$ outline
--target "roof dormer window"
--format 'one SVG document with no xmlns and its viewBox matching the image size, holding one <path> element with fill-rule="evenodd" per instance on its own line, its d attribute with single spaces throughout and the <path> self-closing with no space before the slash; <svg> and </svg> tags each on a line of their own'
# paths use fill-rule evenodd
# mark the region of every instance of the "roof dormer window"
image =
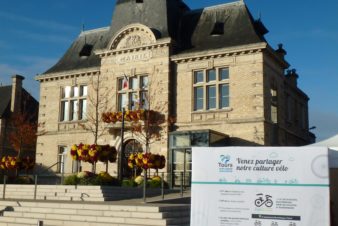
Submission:
<svg viewBox="0 0 338 226">
<path fill-rule="evenodd" d="M 90 56 L 92 52 L 93 46 L 94 45 L 86 44 L 82 47 L 82 48 L 80 52 L 79 51 L 79 56 L 82 58 L 86 58 Z"/>
<path fill-rule="evenodd" d="M 224 22 L 215 22 L 212 32 L 209 34 L 212 36 L 216 36 L 223 35 L 224 33 Z"/>
</svg>

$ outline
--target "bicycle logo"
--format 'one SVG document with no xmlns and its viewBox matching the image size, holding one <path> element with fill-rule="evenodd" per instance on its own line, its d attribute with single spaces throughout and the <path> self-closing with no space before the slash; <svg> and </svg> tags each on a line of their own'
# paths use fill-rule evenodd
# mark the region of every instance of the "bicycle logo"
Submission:
<svg viewBox="0 0 338 226">
<path fill-rule="evenodd" d="M 262 226 L 262 222 L 257 220 L 256 220 L 254 224 L 254 226 Z"/>
<path fill-rule="evenodd" d="M 267 196 L 266 194 L 264 199 L 264 194 L 260 193 L 255 195 L 259 196 L 258 197 L 255 201 L 255 205 L 256 207 L 260 207 L 264 205 L 269 208 L 273 206 L 272 196 L 268 195 Z"/>
</svg>

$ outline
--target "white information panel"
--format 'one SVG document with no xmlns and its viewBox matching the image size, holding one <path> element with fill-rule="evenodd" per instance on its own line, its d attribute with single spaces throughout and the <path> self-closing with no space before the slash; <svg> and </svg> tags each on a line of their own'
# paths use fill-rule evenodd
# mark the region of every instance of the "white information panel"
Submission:
<svg viewBox="0 0 338 226">
<path fill-rule="evenodd" d="M 191 226 L 330 226 L 330 219 L 328 149 L 323 147 L 277 147 L 226 147 L 222 148 L 192 148 L 192 191 Z"/>
</svg>

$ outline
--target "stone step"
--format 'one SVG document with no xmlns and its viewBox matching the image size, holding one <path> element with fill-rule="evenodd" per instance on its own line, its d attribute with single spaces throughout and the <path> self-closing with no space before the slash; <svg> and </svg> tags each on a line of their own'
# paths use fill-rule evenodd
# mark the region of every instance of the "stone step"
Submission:
<svg viewBox="0 0 338 226">
<path fill-rule="evenodd" d="M 43 225 L 46 226 L 151 226 L 148 224 L 135 224 L 121 223 L 117 223 L 105 222 L 107 223 L 101 222 L 93 222 L 73 221 L 52 220 L 47 219 L 49 220 L 43 220 Z M 37 219 L 29 218 L 21 218 L 5 217 L 1 217 L 0 220 L 0 225 L 3 226 L 36 226 L 38 221 Z M 172 225 L 166 225 L 169 226 L 174 226 Z"/>
<path fill-rule="evenodd" d="M 134 205 L 112 205 L 105 203 L 96 204 L 76 202 L 72 203 L 66 202 L 68 203 L 62 202 L 48 202 L 40 201 L 42 202 L 26 201 L 8 201 L 0 201 L 0 205 L 4 210 L 6 207 L 11 208 L 22 207 L 47 209 L 49 208 L 54 209 L 89 210 L 112 211 L 121 211 L 154 213 L 161 212 L 180 212 L 188 210 L 189 212 L 190 206 L 188 205 L 170 205 L 166 206 L 146 205 L 140 205 L 142 204 Z"/>
<path fill-rule="evenodd" d="M 118 192 L 120 191 L 109 191 L 111 192 L 105 191 L 94 191 L 96 192 L 77 190 L 73 190 L 65 192 L 66 191 L 46 190 L 37 190 L 37 194 L 49 195 L 53 196 L 57 195 L 61 195 L 70 196 L 76 194 L 80 195 L 81 194 L 87 194 L 93 196 L 109 196 L 122 195 L 139 194 L 143 192 L 144 191 L 127 191 L 129 192 L 124 191 Z M 26 190 L 28 191 L 20 190 L 21 191 L 13 190 L 6 190 L 6 195 L 21 195 L 34 194 L 34 190 Z M 156 194 L 160 192 L 158 189 L 158 191 L 154 190 L 150 190 L 146 192 L 148 193 L 152 193 Z M 1 195 L 2 191 L 0 191 Z"/>
<path fill-rule="evenodd" d="M 67 186 L 45 185 L 41 186 L 39 185 L 36 192 L 38 200 L 53 200 L 76 201 L 112 201 L 117 200 L 130 199 L 141 198 L 143 194 L 142 188 L 108 187 L 110 186 Z M 6 190 L 5 199 L 28 200 L 34 200 L 34 193 L 35 185 L 7 185 Z M 147 189 L 147 196 L 149 197 L 153 196 L 160 195 L 161 191 L 160 189 Z M 166 190 L 166 194 L 178 192 L 173 190 Z M 3 193 L 2 189 L 3 187 L 1 185 L 0 194 Z"/>
<path fill-rule="evenodd" d="M 99 225 L 103 223 L 108 223 L 114 225 L 126 224 L 155 226 L 163 226 L 175 224 L 186 224 L 190 221 L 189 217 L 171 218 L 164 219 L 142 218 L 118 217 L 92 216 L 80 215 L 58 214 L 39 213 L 23 212 L 4 212 L 4 216 L 0 218 L 0 226 L 2 221 L 3 222 L 28 223 L 35 223 L 39 220 L 42 220 L 45 224 L 58 225 L 79 225 L 83 226 L 87 225 L 91 225 L 91 223 L 95 223 Z"/>
<path fill-rule="evenodd" d="M 112 223 L 119 224 L 117 223 L 130 224 L 135 224 L 158 225 L 167 225 L 167 223 L 175 223 L 173 224 L 181 223 L 185 223 L 183 218 L 173 218 L 165 220 L 161 218 L 157 219 L 153 219 L 150 215 L 149 218 L 141 218 L 119 217 L 93 216 L 87 215 L 81 215 L 59 214 L 42 213 L 20 212 L 5 212 L 3 217 L 11 217 L 15 219 L 22 218 L 37 219 L 34 221 L 40 220 L 47 221 L 51 220 L 56 221 L 63 221 L 68 222 L 72 221 L 85 222 L 108 223 Z M 63 223 L 59 223 L 62 225 Z M 0 220 L 1 223 L 1 217 Z"/>
<path fill-rule="evenodd" d="M 37 195 L 36 200 L 41 200 L 60 201 L 82 201 L 95 202 L 114 201 L 118 200 L 135 199 L 140 198 L 143 196 L 129 195 L 119 195 L 108 197 L 110 196 L 105 197 L 101 197 L 81 196 L 76 195 L 72 196 L 64 196 L 60 195 L 56 196 L 41 196 Z M 6 199 L 9 200 L 26 200 L 24 201 L 34 200 L 34 195 L 20 196 L 10 195 L 6 195 Z"/>
<path fill-rule="evenodd" d="M 9 209 L 7 208 L 8 211 L 4 214 L 10 214 L 14 213 L 20 215 L 20 217 L 25 217 L 25 214 L 29 213 L 32 214 L 52 214 L 75 215 L 93 216 L 100 217 L 117 217 L 140 218 L 144 218 L 149 219 L 147 218 L 156 219 L 168 218 L 183 217 L 189 217 L 190 213 L 190 209 L 189 208 L 183 211 L 173 211 L 173 210 L 165 212 L 146 212 L 124 211 L 126 210 L 121 211 L 117 210 L 113 211 L 109 210 L 96 210 L 92 209 L 88 210 L 74 209 L 61 208 L 63 209 L 55 208 L 33 207 L 13 207 Z M 4 209 L 6 208 L 1 208 Z"/>
<path fill-rule="evenodd" d="M 87 197 L 83 198 L 79 197 L 52 197 L 54 196 L 48 197 L 43 196 L 39 197 L 37 195 L 37 202 L 38 200 L 51 201 L 80 201 L 95 202 L 99 202 L 110 201 L 109 199 L 101 198 L 93 198 Z M 7 197 L 7 199 L 16 200 L 22 200 L 27 201 L 32 200 L 34 199 L 30 196 L 26 197 L 18 197 L 12 196 L 14 197 Z"/>
<path fill-rule="evenodd" d="M 190 219 L 190 205 L 164 205 L 160 206 L 152 205 L 115 205 L 104 203 L 99 204 L 79 203 L 51 202 L 11 201 L 0 201 L 0 210 L 3 215 L 0 219 L 0 225 L 13 226 L 36 225 L 38 220 L 42 220 L 45 226 L 83 226 L 100 225 L 104 226 L 108 225 L 113 226 L 177 226 L 189 225 Z"/>
<path fill-rule="evenodd" d="M 78 186 L 72 185 L 37 185 L 38 189 L 53 190 L 86 190 L 84 191 L 106 190 L 110 191 L 115 190 L 121 190 L 121 188 L 126 191 L 131 190 L 142 190 L 142 187 L 129 187 L 109 186 L 97 186 L 85 185 L 87 186 L 81 185 L 76 185 Z M 10 189 L 21 190 L 28 189 L 26 190 L 34 189 L 35 185 L 17 185 L 7 184 L 5 189 Z M 0 186 L 0 191 L 2 191 L 4 186 Z"/>
</svg>

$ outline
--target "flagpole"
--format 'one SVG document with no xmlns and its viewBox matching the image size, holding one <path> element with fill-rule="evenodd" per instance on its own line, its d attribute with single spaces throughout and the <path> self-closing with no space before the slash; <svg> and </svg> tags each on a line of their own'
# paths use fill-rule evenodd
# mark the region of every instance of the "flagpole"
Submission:
<svg viewBox="0 0 338 226">
<path fill-rule="evenodd" d="M 122 176 L 123 170 L 123 166 L 124 150 L 124 134 L 125 118 L 125 109 L 126 108 L 122 107 L 122 117 L 121 134 L 121 146 L 119 162 L 120 162 L 119 167 L 119 172 L 118 177 L 120 178 L 118 178 L 121 183 L 123 179 L 123 174 Z"/>
</svg>

